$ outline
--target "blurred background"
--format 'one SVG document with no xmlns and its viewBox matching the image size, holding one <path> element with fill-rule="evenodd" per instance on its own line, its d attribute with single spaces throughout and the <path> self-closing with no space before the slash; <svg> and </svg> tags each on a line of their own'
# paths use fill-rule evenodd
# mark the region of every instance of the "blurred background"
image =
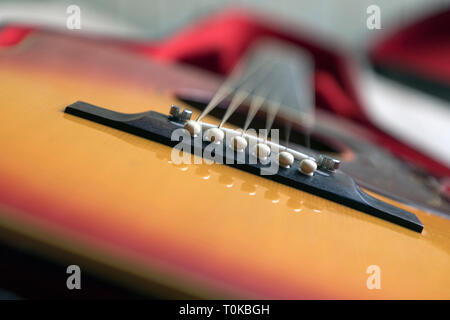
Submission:
<svg viewBox="0 0 450 320">
<path fill-rule="evenodd" d="M 237 5 L 243 7 L 269 13 L 289 22 L 321 33 L 325 36 L 334 39 L 343 45 L 358 48 L 377 34 L 365 28 L 367 15 L 366 10 L 369 5 L 376 5 L 380 7 L 382 15 L 382 29 L 390 28 L 394 25 L 410 20 L 417 16 L 423 15 L 443 8 L 450 5 L 450 0 L 344 0 L 340 1 L 330 0 L 279 0 L 275 1 L 247 0 L 131 0 L 37 0 L 33 1 L 21 0 L 0 0 L 0 24 L 9 21 L 35 23 L 58 26 L 64 25 L 67 17 L 66 8 L 72 4 L 79 5 L 82 10 L 83 30 L 143 38 L 162 38 L 167 36 L 189 23 L 220 9 Z"/>
</svg>

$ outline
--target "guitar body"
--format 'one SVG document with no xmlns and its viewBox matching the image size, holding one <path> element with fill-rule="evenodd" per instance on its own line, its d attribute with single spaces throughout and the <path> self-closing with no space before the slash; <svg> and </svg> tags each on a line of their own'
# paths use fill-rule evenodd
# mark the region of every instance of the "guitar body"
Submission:
<svg viewBox="0 0 450 320">
<path fill-rule="evenodd" d="M 16 45 L 0 49 L 0 146 L 3 155 L 0 159 L 0 226 L 3 240 L 18 245 L 25 245 L 51 258 L 68 264 L 78 264 L 124 285 L 149 293 L 172 297 L 310 299 L 385 299 L 406 298 L 419 299 L 450 299 L 450 220 L 443 216 L 372 193 L 376 197 L 413 213 L 423 222 L 424 230 L 419 233 L 306 192 L 220 164 L 175 165 L 171 160 L 171 147 L 65 113 L 64 108 L 79 99 L 118 112 L 135 113 L 153 110 L 167 115 L 172 104 L 188 107 L 173 94 L 178 90 L 201 88 L 214 93 L 222 80 L 211 74 L 183 66 L 163 65 L 126 52 L 114 44 L 38 30 Z M 380 288 L 369 289 L 373 270 L 370 266 L 379 266 Z M 206 117 L 205 122 L 218 123 L 214 117 Z"/>
</svg>

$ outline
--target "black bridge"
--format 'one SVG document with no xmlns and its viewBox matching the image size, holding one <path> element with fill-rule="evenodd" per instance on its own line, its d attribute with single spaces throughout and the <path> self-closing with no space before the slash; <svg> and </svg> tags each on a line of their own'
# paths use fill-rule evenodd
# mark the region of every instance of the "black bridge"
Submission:
<svg viewBox="0 0 450 320">
<path fill-rule="evenodd" d="M 225 150 L 226 146 L 222 146 L 224 150 L 222 154 L 224 164 L 283 184 L 318 196 L 391 222 L 420 233 L 423 229 L 423 225 L 416 215 L 379 200 L 365 193 L 355 182 L 351 177 L 338 170 L 331 174 L 322 174 L 318 172 L 311 177 L 303 175 L 298 172 L 299 163 L 297 159 L 290 168 L 280 168 L 276 174 L 270 175 L 260 175 L 261 170 L 268 166 L 258 162 L 253 164 L 248 161 L 250 155 L 246 149 L 245 154 L 246 163 L 235 163 L 234 159 L 238 158 L 235 153 L 233 159 L 228 159 Z M 171 137 L 174 130 L 183 127 L 183 123 L 174 121 L 168 116 L 152 111 L 136 114 L 125 114 L 112 111 L 83 102 L 79 101 L 66 107 L 64 112 L 83 118 L 148 139 L 170 146 L 178 145 L 181 141 L 172 141 Z M 211 143 L 204 142 L 197 147 L 203 150 Z M 193 151 L 195 152 L 195 144 L 191 143 L 194 147 Z"/>
</svg>

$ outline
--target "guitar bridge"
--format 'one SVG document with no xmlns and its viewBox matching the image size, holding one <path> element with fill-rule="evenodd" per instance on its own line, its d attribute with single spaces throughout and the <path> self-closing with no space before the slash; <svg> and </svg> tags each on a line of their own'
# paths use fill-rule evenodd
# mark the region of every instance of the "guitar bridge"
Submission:
<svg viewBox="0 0 450 320">
<path fill-rule="evenodd" d="M 173 147 L 183 145 L 189 146 L 192 153 L 201 154 L 211 160 L 220 160 L 224 164 L 262 177 L 312 194 L 374 216 L 420 233 L 423 229 L 423 225 L 415 214 L 396 207 L 370 196 L 361 189 L 350 176 L 337 169 L 339 163 L 328 157 L 324 157 L 315 160 L 319 170 L 314 175 L 302 174 L 300 168 L 304 159 L 303 155 L 297 155 L 288 166 L 280 166 L 275 174 L 260 174 L 270 167 L 270 163 L 263 163 L 257 160 L 249 149 L 237 150 L 226 143 L 217 144 L 217 141 L 195 141 L 195 135 L 188 134 L 188 141 L 181 139 L 173 139 L 173 131 L 178 130 L 187 131 L 184 127 L 190 117 L 189 111 L 171 110 L 171 115 L 166 115 L 152 111 L 136 114 L 124 114 L 92 105 L 84 102 L 78 101 L 66 107 L 64 112 L 89 120 Z M 204 152 L 216 142 L 216 153 Z M 241 159 L 237 163 L 234 159 Z"/>
</svg>

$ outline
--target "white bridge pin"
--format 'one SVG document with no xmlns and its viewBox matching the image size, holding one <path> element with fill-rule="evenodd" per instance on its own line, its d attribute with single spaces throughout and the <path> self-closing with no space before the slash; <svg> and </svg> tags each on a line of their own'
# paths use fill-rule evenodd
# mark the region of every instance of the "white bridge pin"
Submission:
<svg viewBox="0 0 450 320">
<path fill-rule="evenodd" d="M 258 158 L 263 160 L 265 159 L 269 156 L 271 151 L 269 146 L 267 144 L 263 143 L 258 143 L 255 147 L 254 153 Z"/>
<path fill-rule="evenodd" d="M 300 163 L 299 167 L 299 171 L 303 174 L 310 176 L 312 176 L 316 170 L 317 168 L 317 164 L 314 160 L 310 159 L 303 159 Z"/>
<path fill-rule="evenodd" d="M 231 140 L 231 145 L 233 149 L 239 152 L 242 152 L 247 146 L 247 142 L 245 138 L 241 136 L 237 135 L 238 136 L 234 136 Z"/>
<path fill-rule="evenodd" d="M 283 151 L 279 153 L 279 156 L 278 161 L 280 166 L 286 168 L 288 168 L 293 164 L 294 160 L 294 156 L 290 153 L 286 151 Z"/>
<path fill-rule="evenodd" d="M 206 141 L 209 141 L 217 144 L 222 142 L 224 138 L 224 132 L 219 128 L 211 128 L 205 131 L 204 138 Z"/>
<path fill-rule="evenodd" d="M 196 136 L 201 132 L 201 126 L 197 121 L 193 120 L 188 120 L 184 126 L 184 130 L 185 128 L 190 134 L 190 135 L 195 137 Z"/>
</svg>

